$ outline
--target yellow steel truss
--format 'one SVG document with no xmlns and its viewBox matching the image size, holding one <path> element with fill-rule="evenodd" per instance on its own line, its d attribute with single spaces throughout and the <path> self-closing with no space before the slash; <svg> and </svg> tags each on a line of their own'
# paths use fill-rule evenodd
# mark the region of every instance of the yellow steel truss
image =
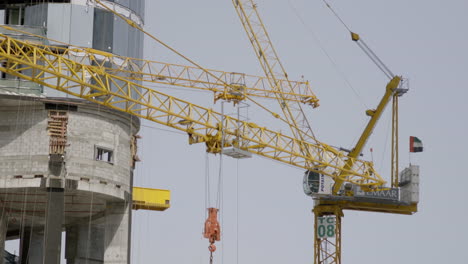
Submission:
<svg viewBox="0 0 468 264">
<path fill-rule="evenodd" d="M 314 264 L 341 264 L 341 219 L 343 215 L 342 208 L 337 205 L 316 205 L 313 210 L 314 214 L 314 228 L 315 232 L 314 237 Z M 319 237 L 317 231 L 318 229 L 319 217 L 334 217 L 335 225 L 334 236 L 330 237 Z"/>
<path fill-rule="evenodd" d="M 298 167 L 319 172 L 332 177 L 336 180 L 343 170 L 349 176 L 342 180 L 365 187 L 380 186 L 386 182 L 374 171 L 372 163 L 353 158 L 353 166 L 344 169 L 346 155 L 327 145 L 319 142 L 313 144 L 293 138 L 257 125 L 217 113 L 211 109 L 202 107 L 168 95 L 107 72 L 104 68 L 77 62 L 50 47 L 46 48 L 13 39 L 0 34 L 0 71 L 97 103 L 115 109 L 167 126 L 189 133 L 189 144 L 205 142 L 209 152 L 220 152 L 222 148 L 221 143 L 221 134 L 224 134 L 224 146 L 234 146 L 252 153 L 266 157 Z M 310 155 L 303 155 L 304 147 Z"/>
<path fill-rule="evenodd" d="M 273 46 L 267 31 L 261 19 L 257 10 L 257 5 L 251 0 L 232 0 L 234 6 L 250 41 L 263 70 L 268 78 L 272 90 L 280 92 L 275 94 L 286 119 L 290 125 L 293 135 L 299 140 L 314 142 L 315 138 L 312 130 L 302 109 L 301 105 L 294 102 L 288 103 L 282 95 L 282 93 L 287 93 L 293 90 L 293 84 L 288 79 L 288 75 L 279 58 Z M 285 86 L 280 86 L 279 78 L 285 78 L 287 81 Z M 314 107 L 320 106 L 316 97 L 313 103 Z"/>
<path fill-rule="evenodd" d="M 76 47 L 71 45 L 54 40 L 53 42 L 64 46 L 43 46 L 42 48 L 62 55 L 83 64 L 92 65 L 103 69 L 108 72 L 133 81 L 148 82 L 166 85 L 176 86 L 211 91 L 214 93 L 215 101 L 221 99 L 229 101 L 240 101 L 250 97 L 275 99 L 280 92 L 271 90 L 270 85 L 266 77 L 250 75 L 243 73 L 222 71 L 156 61 L 125 57 L 102 51 L 89 48 Z M 293 101 L 315 107 L 316 98 L 312 91 L 308 81 L 294 81 L 278 79 L 278 84 L 281 88 L 287 85 L 291 85 L 291 92 L 281 92 L 281 96 L 287 101 Z M 0 25 L 0 27 L 12 32 L 28 35 L 41 39 L 45 42 L 50 40 L 42 36 L 33 34 L 19 29 L 4 25 Z M 286 89 L 279 89 L 283 91 Z"/>
<path fill-rule="evenodd" d="M 117 75 L 127 74 L 127 78 L 132 80 L 149 82 L 213 91 L 215 94 L 215 99 L 229 99 L 231 95 L 242 94 L 241 101 L 246 97 L 256 97 L 274 99 L 276 98 L 278 91 L 272 91 L 266 77 L 255 76 L 242 73 L 221 71 L 208 69 L 201 69 L 197 67 L 181 65 L 117 56 L 109 53 L 106 53 L 99 56 L 101 62 L 94 62 L 98 65 L 109 68 L 105 63 L 114 62 L 108 72 Z M 313 106 L 315 106 L 315 97 L 312 92 L 308 81 L 298 81 L 278 80 L 278 85 L 285 86 L 290 82 L 293 89 L 289 92 L 280 92 L 286 101 L 293 101 Z M 92 53 L 100 51 L 86 49 L 86 55 L 92 55 Z"/>
</svg>

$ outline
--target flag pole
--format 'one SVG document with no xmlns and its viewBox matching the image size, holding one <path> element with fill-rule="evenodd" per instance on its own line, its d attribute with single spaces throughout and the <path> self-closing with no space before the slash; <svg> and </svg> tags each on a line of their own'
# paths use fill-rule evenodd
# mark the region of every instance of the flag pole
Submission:
<svg viewBox="0 0 468 264">
<path fill-rule="evenodd" d="M 411 152 L 408 152 L 409 164 L 411 167 Z"/>
</svg>

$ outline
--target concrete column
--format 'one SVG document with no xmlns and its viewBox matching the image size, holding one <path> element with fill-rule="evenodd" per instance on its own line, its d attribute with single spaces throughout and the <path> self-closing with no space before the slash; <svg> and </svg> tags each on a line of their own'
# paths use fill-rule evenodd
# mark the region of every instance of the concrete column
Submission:
<svg viewBox="0 0 468 264">
<path fill-rule="evenodd" d="M 35 230 L 27 229 L 22 232 L 20 239 L 20 264 L 39 264 L 43 263 L 43 255 L 44 241 L 43 230 Z"/>
<path fill-rule="evenodd" d="M 129 236 L 130 232 L 130 209 L 129 203 L 113 203 L 107 205 L 105 220 L 105 240 L 104 259 L 104 263 L 109 264 L 130 264 L 130 240 Z"/>
<path fill-rule="evenodd" d="M 1 210 L 0 215 L 0 264 L 4 264 L 4 257 L 5 243 L 7 228 L 7 217 L 6 212 L 5 210 Z"/>
<path fill-rule="evenodd" d="M 64 188 L 49 187 L 47 190 L 47 196 L 46 221 L 44 236 L 44 262 L 35 262 L 33 263 L 56 264 L 60 264 L 61 236 L 62 238 L 62 228 L 64 216 Z"/>
<path fill-rule="evenodd" d="M 43 263 L 47 263 L 48 262 L 43 262 L 44 256 L 43 252 L 44 244 L 44 236 L 42 233 L 36 232 L 32 232 L 30 235 L 30 239 L 29 244 L 30 242 L 29 248 L 28 263 L 30 264 Z"/>
<path fill-rule="evenodd" d="M 28 260 L 30 241 L 31 231 L 29 230 L 22 230 L 21 234 L 20 235 L 20 244 L 19 263 L 22 264 L 28 264 Z"/>
<path fill-rule="evenodd" d="M 104 228 L 103 224 L 97 224 L 93 222 L 89 224 L 81 224 L 67 227 L 66 232 L 66 242 L 65 257 L 67 261 L 67 264 L 102 264 L 104 257 Z"/>
</svg>

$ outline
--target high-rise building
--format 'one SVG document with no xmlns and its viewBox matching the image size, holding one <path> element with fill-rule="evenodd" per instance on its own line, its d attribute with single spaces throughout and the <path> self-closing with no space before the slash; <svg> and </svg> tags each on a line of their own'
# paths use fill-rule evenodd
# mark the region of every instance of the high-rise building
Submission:
<svg viewBox="0 0 468 264">
<path fill-rule="evenodd" d="M 66 264 L 130 263 L 131 190 L 134 165 L 136 157 L 136 134 L 139 129 L 139 120 L 127 114 L 101 107 L 83 100 L 64 95 L 57 91 L 3 73 L 0 77 L 0 254 L 3 254 L 5 240 L 19 239 L 19 263 L 44 264 L 60 263 L 61 250 L 65 252 Z M 15 38 L 49 45 L 62 46 L 68 44 L 92 48 L 128 57 L 142 58 L 143 48 L 143 34 L 92 1 L 82 0 L 59 1 L 55 0 L 17 0 L 0 2 L 0 24 L 7 25 L 11 28 L 0 27 L 0 33 Z M 144 0 L 102 1 L 116 12 L 143 26 Z M 65 249 L 61 245 L 63 232 L 65 236 Z M 5 260 L 2 256 L 0 264 Z"/>
</svg>

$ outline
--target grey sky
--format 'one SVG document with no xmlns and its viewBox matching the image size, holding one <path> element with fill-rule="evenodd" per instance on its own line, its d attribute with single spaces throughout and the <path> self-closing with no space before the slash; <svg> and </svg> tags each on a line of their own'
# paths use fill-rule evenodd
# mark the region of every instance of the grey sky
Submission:
<svg viewBox="0 0 468 264">
<path fill-rule="evenodd" d="M 400 100 L 400 150 L 401 168 L 408 164 L 408 136 L 417 136 L 423 141 L 425 152 L 411 156 L 412 163 L 420 165 L 421 177 L 419 212 L 412 216 L 404 216 L 346 211 L 343 221 L 343 263 L 461 263 L 466 257 L 465 250 L 468 233 L 468 205 L 464 202 L 468 183 L 465 171 L 468 125 L 466 120 L 468 91 L 465 79 L 468 64 L 467 1 L 402 0 L 388 1 L 355 0 L 351 1 L 329 1 L 353 30 L 359 33 L 394 73 L 410 79 L 410 91 Z M 350 39 L 348 33 L 320 0 L 289 0 L 275 1 L 257 0 L 259 9 L 276 48 L 291 78 L 299 81 L 301 74 L 310 81 L 322 107 L 308 113 L 317 137 L 328 144 L 350 147 L 359 135 L 366 121 L 364 104 L 374 108 L 383 93 L 387 80 Z M 313 201 L 302 192 L 302 170 L 259 157 L 247 160 L 237 161 L 230 158 L 224 158 L 223 175 L 222 241 L 215 255 L 215 263 L 273 263 L 313 263 Z M 132 263 L 208 263 L 208 242 L 201 237 L 205 216 L 205 154 L 203 145 L 189 146 L 186 135 L 142 127 L 140 146 L 142 162 L 137 167 L 135 185 L 172 190 L 172 207 L 165 212 L 134 212 Z M 230 1 L 146 1 L 146 27 L 150 32 L 207 68 L 263 75 Z M 381 174 L 389 179 L 389 107 L 366 149 L 364 159 L 370 160 L 369 147 L 375 148 L 374 161 Z M 145 44 L 145 58 L 176 63 L 184 63 L 148 40 Z M 295 6 L 307 25 L 319 38 L 323 46 L 361 97 L 357 97 L 322 51 L 320 45 L 293 12 L 290 3 Z M 211 94 L 177 91 L 178 95 L 200 103 L 211 103 Z M 276 124 L 263 122 L 263 116 L 251 108 L 251 120 L 275 129 Z M 219 156 L 210 158 L 210 175 L 216 177 Z M 145 121 L 144 125 L 167 129 Z"/>
</svg>

